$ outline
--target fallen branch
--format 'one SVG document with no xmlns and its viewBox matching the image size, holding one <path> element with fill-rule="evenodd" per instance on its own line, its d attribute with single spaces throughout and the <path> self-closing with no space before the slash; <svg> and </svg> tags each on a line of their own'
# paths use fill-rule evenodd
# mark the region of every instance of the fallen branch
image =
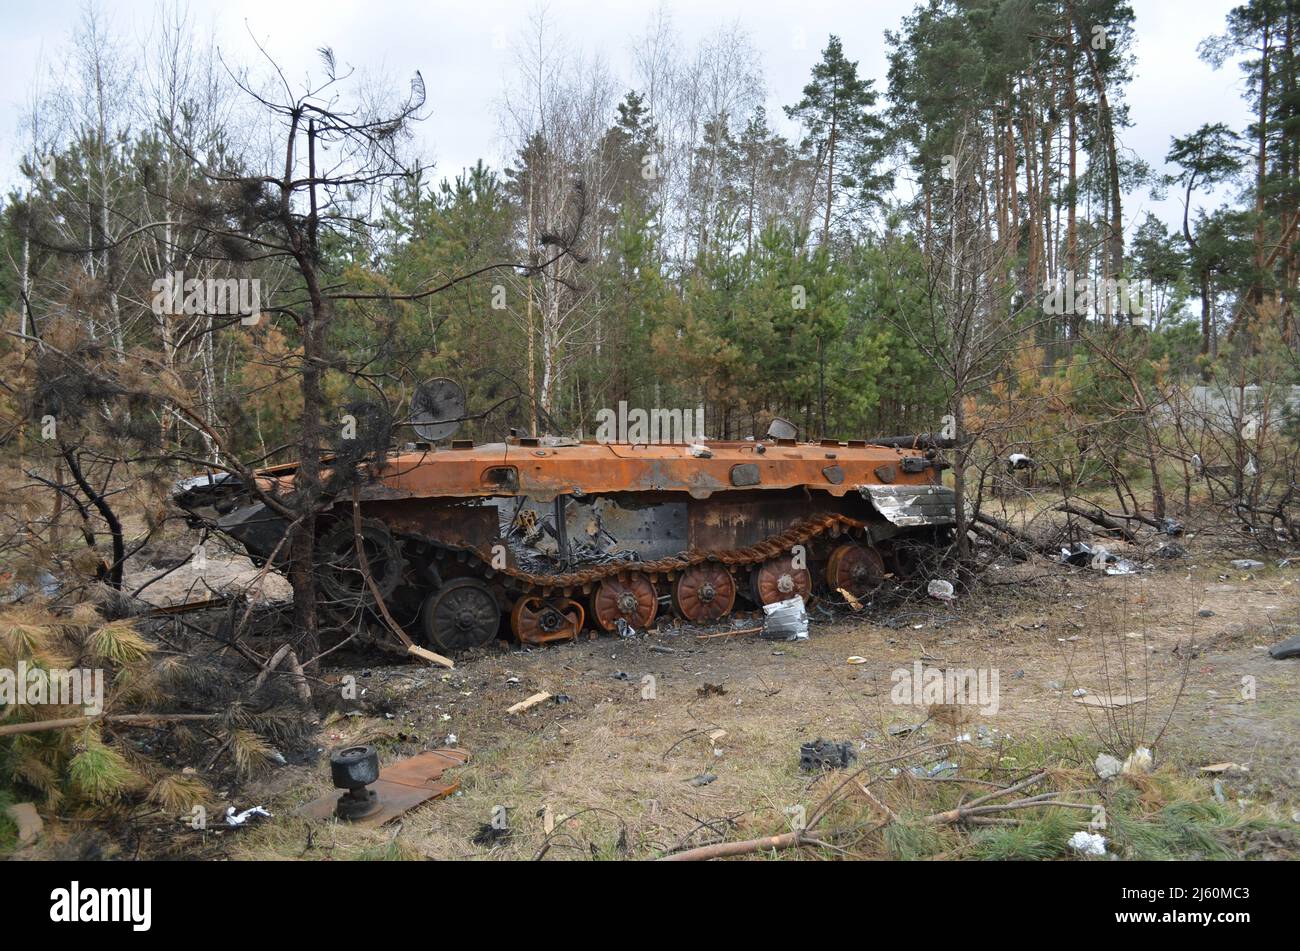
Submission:
<svg viewBox="0 0 1300 951">
<path fill-rule="evenodd" d="M 100 721 L 117 725 L 132 726 L 141 726 L 159 723 L 206 720 L 215 719 L 224 714 L 208 713 L 191 713 L 187 714 L 131 714 L 109 715 L 102 714 L 68 718 L 26 722 L 6 725 L 0 725 L 0 736 L 5 736 L 72 728 Z"/>
<path fill-rule="evenodd" d="M 697 635 L 697 639 L 706 639 L 724 637 L 730 637 L 757 633 L 763 631 L 763 625 L 759 626 L 700 635 Z"/>
<path fill-rule="evenodd" d="M 1012 548 L 1018 545 L 1051 558 L 1057 557 L 1058 553 L 1053 546 L 1041 544 L 1029 536 L 1013 528 L 1008 524 L 984 512 L 980 512 L 974 518 L 975 522 L 986 526 L 1005 536 L 1007 540 L 997 539 L 998 543 L 1007 548 Z"/>
<path fill-rule="evenodd" d="M 406 648 L 408 654 L 452 670 L 456 666 L 451 659 L 416 645 L 397 622 L 393 619 L 371 574 L 363 540 L 358 488 L 354 485 L 352 491 L 352 517 L 354 532 L 354 543 L 360 570 L 375 600 L 376 605 L 385 622 Z"/>
<path fill-rule="evenodd" d="M 808 846 L 824 847 L 828 844 L 803 832 L 792 832 L 786 834 L 742 841 L 714 843 L 661 857 L 658 861 L 704 861 L 764 851 L 779 851 L 795 847 Z"/>
<path fill-rule="evenodd" d="M 1112 518 L 1103 510 L 1090 511 L 1074 505 L 1067 500 L 1056 506 L 1056 510 L 1082 518 L 1109 531 L 1120 535 L 1125 541 L 1132 542 L 1136 540 L 1136 532 Z"/>
</svg>

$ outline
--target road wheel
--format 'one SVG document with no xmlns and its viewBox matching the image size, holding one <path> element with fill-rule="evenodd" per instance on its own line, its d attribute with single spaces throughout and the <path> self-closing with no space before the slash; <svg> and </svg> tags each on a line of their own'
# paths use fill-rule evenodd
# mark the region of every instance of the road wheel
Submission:
<svg viewBox="0 0 1300 951">
<path fill-rule="evenodd" d="M 716 562 L 706 562 L 686 569 L 676 580 L 673 587 L 673 605 L 680 617 L 697 624 L 707 624 L 718 620 L 730 613 L 734 605 L 737 586 L 726 567 Z"/>
<path fill-rule="evenodd" d="M 449 581 L 427 598 L 422 613 L 422 625 L 426 640 L 440 650 L 447 652 L 459 651 L 487 645 L 495 638 L 500 627 L 501 610 L 493 591 L 482 581 L 472 578 L 459 578 Z"/>
<path fill-rule="evenodd" d="M 651 581 L 644 573 L 631 572 L 618 576 L 606 578 L 597 585 L 591 596 L 592 613 L 600 627 L 606 631 L 616 631 L 620 618 L 637 631 L 647 629 L 655 618 L 658 606 L 657 593 Z"/>
<path fill-rule="evenodd" d="M 752 593 L 755 601 L 761 605 L 769 604 L 788 599 L 798 594 L 805 602 L 810 598 L 812 585 L 811 576 L 806 568 L 795 568 L 791 555 L 767 560 L 751 576 Z"/>
<path fill-rule="evenodd" d="M 851 543 L 839 545 L 831 554 L 825 568 L 825 580 L 832 593 L 843 590 L 859 600 L 869 598 L 884 584 L 885 568 L 882 558 L 874 549 Z"/>
</svg>

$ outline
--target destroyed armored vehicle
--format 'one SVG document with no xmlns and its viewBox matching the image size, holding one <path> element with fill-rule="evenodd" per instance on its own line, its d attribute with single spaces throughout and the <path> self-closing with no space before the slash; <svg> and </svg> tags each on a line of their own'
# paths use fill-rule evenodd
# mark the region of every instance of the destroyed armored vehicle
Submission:
<svg viewBox="0 0 1300 951">
<path fill-rule="evenodd" d="M 317 580 L 323 603 L 374 605 L 377 592 L 390 616 L 436 650 L 452 652 L 486 644 L 505 629 L 527 645 L 573 638 L 586 628 L 609 633 L 646 630 L 665 610 L 692 624 L 705 625 L 797 595 L 861 602 L 914 571 L 924 553 L 950 541 L 954 519 L 954 492 L 941 484 L 942 462 L 930 437 L 896 437 L 885 440 L 798 442 L 789 427 L 761 440 L 683 444 L 611 444 L 554 437 L 513 436 L 501 443 L 416 443 L 360 464 L 356 487 L 318 517 Z M 179 482 L 174 498 L 195 520 L 239 541 L 257 564 L 283 560 L 285 523 L 231 474 L 223 473 Z M 258 471 L 259 488 L 270 495 L 293 493 L 295 464 Z M 365 558 L 356 557 L 359 532 Z"/>
</svg>

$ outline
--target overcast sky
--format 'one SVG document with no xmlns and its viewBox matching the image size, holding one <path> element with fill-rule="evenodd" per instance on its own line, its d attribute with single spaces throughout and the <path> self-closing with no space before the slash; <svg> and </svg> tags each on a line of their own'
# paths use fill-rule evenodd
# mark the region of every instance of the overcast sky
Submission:
<svg viewBox="0 0 1300 951">
<path fill-rule="evenodd" d="M 418 68 L 427 82 L 430 117 L 417 132 L 423 153 L 448 177 L 480 157 L 499 165 L 505 148 L 500 135 L 499 106 L 513 61 L 511 47 L 530 8 L 528 0 L 364 0 L 189 0 L 193 23 L 213 30 L 228 61 L 253 64 L 255 55 L 249 31 L 265 44 L 291 77 L 320 72 L 317 48 L 332 46 L 340 63 L 388 75 L 402 84 Z M 1239 69 L 1231 64 L 1216 72 L 1197 58 L 1197 43 L 1221 29 L 1232 0 L 1133 0 L 1136 16 L 1136 76 L 1126 92 L 1134 125 L 1123 133 L 1123 145 L 1159 168 L 1172 136 L 1185 134 L 1206 122 L 1222 121 L 1240 130 L 1249 122 Z M 723 24 L 739 20 L 762 55 L 770 115 L 777 120 L 781 106 L 795 101 L 830 32 L 840 35 L 847 55 L 859 62 L 860 72 L 884 88 L 886 68 L 884 30 L 896 29 L 913 0 L 859 0 L 854 4 L 813 0 L 669 0 L 665 4 L 687 48 Z M 81 12 L 82 0 L 0 0 L 3 56 L 0 61 L 0 182 L 6 189 L 17 183 L 20 115 L 41 74 L 58 61 Z M 631 45 L 641 35 L 656 4 L 650 0 L 551 0 L 547 10 L 569 49 L 603 57 L 616 76 L 631 77 Z M 157 0 L 105 0 L 102 5 L 110 25 L 135 42 L 146 35 L 158 9 Z M 1176 195 L 1157 204 L 1145 192 L 1131 195 L 1125 213 L 1131 228 L 1149 208 L 1172 222 L 1182 214 Z"/>
</svg>

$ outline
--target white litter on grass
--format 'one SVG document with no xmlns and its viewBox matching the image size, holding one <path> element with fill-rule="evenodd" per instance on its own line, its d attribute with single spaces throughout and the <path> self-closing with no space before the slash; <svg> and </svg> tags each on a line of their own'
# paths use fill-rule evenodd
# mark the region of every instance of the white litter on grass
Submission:
<svg viewBox="0 0 1300 951">
<path fill-rule="evenodd" d="M 1106 838 L 1099 834 L 1081 830 L 1074 833 L 1067 842 L 1069 846 L 1082 854 L 1092 856 L 1106 856 Z"/>
<path fill-rule="evenodd" d="M 1104 780 L 1112 778 L 1120 774 L 1122 770 L 1122 764 L 1117 758 L 1105 753 L 1100 753 L 1095 761 L 1094 768 L 1099 778 Z"/>
<path fill-rule="evenodd" d="M 928 595 L 942 601 L 949 602 L 955 599 L 954 585 L 948 581 L 940 579 L 932 579 L 927 586 L 927 591 Z"/>
<path fill-rule="evenodd" d="M 808 620 L 803 600 L 800 596 L 796 595 L 790 598 L 762 606 L 765 616 L 764 628 L 761 636 L 774 639 L 797 640 L 808 638 Z"/>
<path fill-rule="evenodd" d="M 1143 773 L 1149 773 L 1153 765 L 1153 757 L 1152 752 L 1148 747 L 1138 746 L 1123 763 L 1122 772 L 1127 775 Z"/>
<path fill-rule="evenodd" d="M 259 817 L 270 818 L 274 817 L 263 806 L 256 806 L 236 814 L 235 807 L 228 807 L 226 814 L 226 822 L 228 826 L 236 827 L 244 825 L 251 818 L 255 816 Z"/>
</svg>

